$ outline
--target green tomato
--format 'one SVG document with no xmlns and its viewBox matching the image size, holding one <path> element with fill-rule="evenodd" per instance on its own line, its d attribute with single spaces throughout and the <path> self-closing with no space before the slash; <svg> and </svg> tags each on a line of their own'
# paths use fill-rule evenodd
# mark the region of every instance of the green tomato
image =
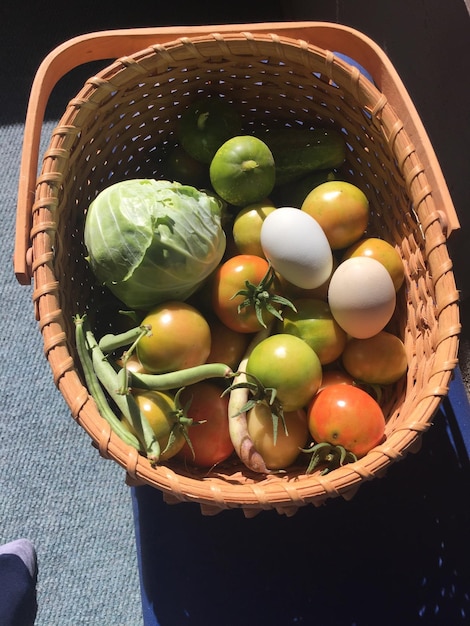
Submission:
<svg viewBox="0 0 470 626">
<path fill-rule="evenodd" d="M 163 164 L 163 169 L 165 177 L 169 180 L 178 182 L 184 185 L 189 185 L 198 188 L 203 188 L 208 186 L 209 178 L 207 165 L 195 159 L 187 153 L 181 145 L 176 145 L 169 153 Z"/>
<path fill-rule="evenodd" d="M 275 166 L 274 159 L 270 150 L 264 142 L 253 136 L 244 135 L 233 137 L 224 143 L 216 152 L 211 162 L 209 171 L 211 183 L 216 193 L 229 204 L 243 207 L 260 201 L 269 196 L 274 187 L 275 181 Z"/>
<path fill-rule="evenodd" d="M 322 368 L 319 358 L 309 345 L 301 339 L 293 335 L 281 333 L 270 336 L 258 344 L 253 350 L 248 359 L 246 370 L 247 374 L 255 377 L 265 389 L 275 389 L 277 399 L 282 406 L 284 412 L 294 411 L 307 405 L 320 386 L 322 378 Z"/>
<path fill-rule="evenodd" d="M 179 452 L 186 442 L 183 425 L 178 423 L 175 413 L 176 408 L 174 398 L 170 393 L 148 390 L 143 390 L 132 393 L 141 412 L 147 420 L 153 431 L 161 449 L 160 461 L 168 460 Z M 122 422 L 125 428 L 137 436 L 136 431 L 130 423 L 123 418 Z"/>
<path fill-rule="evenodd" d="M 218 149 L 228 138 L 240 134 L 242 125 L 240 116 L 232 103 L 216 98 L 206 98 L 192 103 L 181 117 L 179 129 L 179 139 L 183 147 L 191 157 L 208 165 Z"/>
<path fill-rule="evenodd" d="M 303 298 L 292 301 L 297 311 L 286 309 L 283 313 L 283 320 L 278 323 L 280 331 L 294 335 L 304 340 L 316 353 L 323 365 L 334 362 L 342 354 L 347 342 L 347 334 L 335 320 L 327 302 L 312 298 Z"/>
</svg>

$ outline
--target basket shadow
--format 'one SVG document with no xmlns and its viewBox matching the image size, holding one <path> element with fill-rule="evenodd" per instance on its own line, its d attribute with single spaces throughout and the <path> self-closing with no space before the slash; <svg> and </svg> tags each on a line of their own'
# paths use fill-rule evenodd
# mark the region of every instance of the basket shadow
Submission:
<svg viewBox="0 0 470 626">
<path fill-rule="evenodd" d="M 261 624 L 319 623 L 323 626 L 377 625 L 415 625 L 421 621 L 434 624 L 465 624 L 470 614 L 470 605 L 466 591 L 470 582 L 469 548 L 462 545 L 459 539 L 470 521 L 470 514 L 461 493 L 469 479 L 469 466 L 460 464 L 447 433 L 444 415 L 438 411 L 435 425 L 424 437 L 421 452 L 390 468 L 386 478 L 365 484 L 350 502 L 335 498 L 322 507 L 303 506 L 292 518 L 281 516 L 272 511 L 262 511 L 253 519 L 245 520 L 240 510 L 225 511 L 213 517 L 203 517 L 197 504 L 165 505 L 158 491 L 147 486 L 132 488 L 142 583 L 143 605 L 149 624 L 207 626 L 223 623 L 227 626 Z"/>
</svg>

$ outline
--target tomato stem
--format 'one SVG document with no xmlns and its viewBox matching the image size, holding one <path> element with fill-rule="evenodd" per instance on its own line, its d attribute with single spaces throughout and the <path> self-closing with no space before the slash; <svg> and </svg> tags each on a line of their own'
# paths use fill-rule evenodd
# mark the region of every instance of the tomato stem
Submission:
<svg viewBox="0 0 470 626">
<path fill-rule="evenodd" d="M 242 295 L 245 299 L 239 304 L 238 309 L 239 314 L 247 307 L 253 306 L 259 323 L 263 328 L 267 328 L 264 320 L 263 313 L 266 311 L 278 319 L 282 321 L 282 314 L 275 305 L 281 306 L 286 306 L 296 312 L 296 308 L 292 302 L 286 298 L 277 294 L 272 291 L 273 285 L 276 275 L 273 267 L 270 263 L 266 273 L 258 285 L 253 284 L 249 280 L 245 281 L 245 289 L 241 289 L 233 295 L 231 299 Z"/>
<path fill-rule="evenodd" d="M 258 162 L 252 159 L 248 159 L 250 160 L 246 160 L 241 163 L 241 170 L 244 172 L 249 172 L 255 169 L 259 166 Z"/>
<path fill-rule="evenodd" d="M 275 446 L 277 438 L 279 420 L 281 420 L 286 436 L 289 435 L 285 419 L 282 405 L 277 397 L 277 389 L 270 387 L 264 387 L 260 381 L 253 375 L 245 372 L 243 376 L 254 378 L 254 383 L 247 380 L 233 384 L 224 391 L 222 395 L 233 392 L 233 390 L 247 388 L 252 395 L 248 398 L 246 402 L 232 418 L 247 412 L 259 403 L 263 403 L 267 405 L 271 412 L 273 427 L 273 441 Z"/>
<path fill-rule="evenodd" d="M 206 123 L 209 116 L 209 112 L 206 112 L 199 114 L 197 121 L 197 126 L 198 130 L 203 131 L 205 128 Z"/>
<path fill-rule="evenodd" d="M 303 453 L 311 454 L 311 458 L 305 474 L 311 474 L 319 465 L 324 466 L 320 474 L 324 475 L 346 464 L 358 461 L 355 454 L 347 450 L 342 446 L 338 445 L 334 445 L 327 442 L 322 442 L 314 445 L 307 449 L 302 449 Z"/>
</svg>

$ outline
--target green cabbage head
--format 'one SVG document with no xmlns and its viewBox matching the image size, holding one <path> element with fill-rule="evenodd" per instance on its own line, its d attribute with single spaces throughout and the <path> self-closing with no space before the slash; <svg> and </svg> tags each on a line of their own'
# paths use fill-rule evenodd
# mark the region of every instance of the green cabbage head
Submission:
<svg viewBox="0 0 470 626">
<path fill-rule="evenodd" d="M 149 179 L 133 179 L 116 183 L 99 193 L 89 206 L 85 219 L 84 240 L 90 266 L 98 281 L 109 288 L 128 307 L 135 309 L 148 309 L 162 302 L 174 299 L 185 300 L 195 291 L 219 263 L 225 251 L 226 239 L 221 223 L 222 204 L 216 197 L 180 183 Z"/>
</svg>

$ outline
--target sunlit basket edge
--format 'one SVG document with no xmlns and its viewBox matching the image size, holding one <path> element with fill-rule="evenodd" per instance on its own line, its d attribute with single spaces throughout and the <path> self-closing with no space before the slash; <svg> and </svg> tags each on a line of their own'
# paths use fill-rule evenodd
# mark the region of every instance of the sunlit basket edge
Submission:
<svg viewBox="0 0 470 626">
<path fill-rule="evenodd" d="M 459 330 L 458 299 L 440 217 L 436 210 L 425 172 L 401 122 L 394 114 L 384 97 L 364 78 L 330 53 L 303 42 L 273 35 L 265 36 L 235 33 L 231 35 L 179 40 L 155 47 L 117 61 L 89 81 L 77 97 L 72 100 L 54 133 L 44 158 L 42 171 L 38 179 L 32 234 L 35 291 L 33 295 L 44 340 L 44 350 L 52 369 L 55 381 L 76 419 L 92 438 L 103 456 L 109 456 L 126 469 L 131 481 L 153 484 L 176 500 L 197 502 L 209 509 L 241 507 L 248 510 L 275 508 L 286 512 L 308 503 L 319 503 L 330 497 L 352 493 L 362 482 L 378 475 L 391 463 L 403 457 L 430 425 L 441 398 L 447 391 L 452 370 L 456 363 Z M 422 291 L 427 293 L 426 302 L 406 298 L 407 325 L 402 331 L 410 353 L 410 369 L 403 402 L 397 414 L 410 404 L 408 418 L 391 432 L 386 442 L 359 461 L 323 477 L 311 476 L 302 480 L 271 477 L 247 481 L 243 476 L 235 488 L 227 479 L 193 477 L 177 473 L 172 467 L 151 468 L 147 460 L 121 442 L 97 412 L 79 378 L 70 336 L 70 312 L 64 317 L 60 277 L 56 277 L 55 254 L 59 248 L 56 233 L 60 212 L 58 192 L 62 193 L 62 206 L 67 200 L 67 167 L 70 155 L 83 137 L 85 123 L 120 86 L 146 76 L 149 68 L 156 75 L 183 59 L 199 66 L 203 59 L 226 55 L 248 62 L 261 46 L 266 59 L 271 55 L 305 68 L 312 67 L 333 82 L 350 98 L 362 98 L 359 110 L 368 112 L 375 128 L 392 147 L 391 153 L 403 175 L 403 188 L 408 191 L 412 200 L 412 215 L 403 216 L 403 220 L 414 220 L 425 256 L 423 267 L 407 267 L 407 280 L 428 282 Z M 415 239 L 413 231 L 407 230 L 408 239 Z M 368 171 L 370 185 L 376 173 Z M 404 261 L 415 263 L 417 258 L 411 256 Z M 423 327 L 423 316 L 428 316 L 427 327 Z M 107 148 L 111 155 L 114 148 L 108 142 Z"/>
</svg>

